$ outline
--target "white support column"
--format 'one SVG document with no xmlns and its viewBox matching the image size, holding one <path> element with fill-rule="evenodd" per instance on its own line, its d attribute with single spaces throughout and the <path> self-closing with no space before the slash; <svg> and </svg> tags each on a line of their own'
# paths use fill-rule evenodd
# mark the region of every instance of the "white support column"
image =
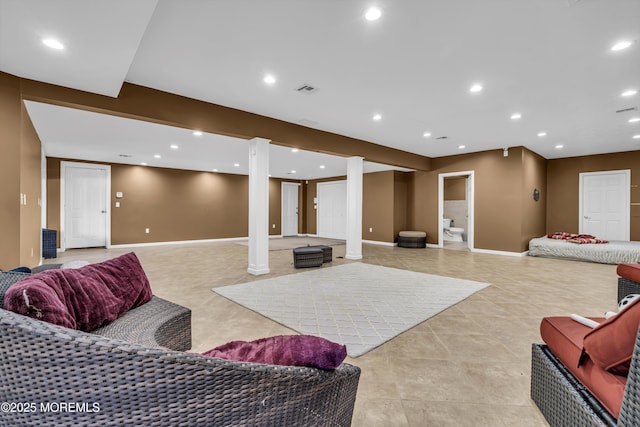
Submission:
<svg viewBox="0 0 640 427">
<path fill-rule="evenodd" d="M 249 143 L 249 212 L 248 273 L 258 275 L 269 273 L 269 230 L 268 226 L 269 204 L 269 140 L 261 138 L 253 138 Z"/>
<path fill-rule="evenodd" d="M 363 161 L 363 157 L 351 157 L 347 159 L 347 230 L 346 253 L 345 258 L 355 260 L 362 259 L 362 211 Z"/>
</svg>

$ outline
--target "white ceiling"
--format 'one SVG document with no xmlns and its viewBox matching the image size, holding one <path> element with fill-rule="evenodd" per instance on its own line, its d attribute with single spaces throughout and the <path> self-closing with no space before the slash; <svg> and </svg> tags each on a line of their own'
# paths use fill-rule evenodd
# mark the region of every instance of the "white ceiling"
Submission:
<svg viewBox="0 0 640 427">
<path fill-rule="evenodd" d="M 0 0 L 0 70 L 19 76 L 116 97 L 124 81 L 235 108 L 432 157 L 525 145 L 547 159 L 640 149 L 640 122 L 628 123 L 629 118 L 640 117 L 640 95 L 620 97 L 626 89 L 640 89 L 640 0 L 496 0 L 312 1 L 308 0 L 130 1 L 88 2 L 80 0 Z M 71 139 L 97 138 L 101 130 L 93 132 L 77 122 L 77 112 L 32 105 L 28 108 L 47 151 L 53 153 Z M 129 130 L 126 148 L 139 147 L 150 134 L 186 131 L 145 123 Z M 56 37 L 67 46 L 64 51 L 52 51 L 41 44 L 41 37 Z M 369 5 L 375 4 L 383 11 L 380 20 L 369 23 L 362 16 Z M 613 53 L 609 47 L 621 40 L 634 41 L 630 48 Z M 306 83 L 319 88 L 314 94 L 300 94 L 294 89 Z M 107 130 L 115 118 L 103 116 L 91 120 Z M 473 94 L 467 89 L 474 83 L 483 83 L 484 91 Z M 268 73 L 276 77 L 276 84 L 266 85 L 262 79 Z M 162 158 L 180 154 L 182 162 L 189 162 L 182 148 Z M 72 124 L 61 129 L 52 117 Z M 523 116 L 517 122 L 508 118 L 517 111 Z M 371 120 L 375 113 L 383 115 L 380 121 Z M 631 107 L 636 111 L 615 113 Z M 213 143 L 218 137 L 205 135 Z M 421 136 L 429 130 L 431 138 Z M 547 137 L 536 136 L 545 130 Z"/>
</svg>

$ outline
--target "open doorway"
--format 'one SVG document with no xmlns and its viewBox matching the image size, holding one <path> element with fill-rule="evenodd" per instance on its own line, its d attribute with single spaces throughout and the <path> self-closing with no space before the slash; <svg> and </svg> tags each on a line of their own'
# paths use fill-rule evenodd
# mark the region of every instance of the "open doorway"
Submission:
<svg viewBox="0 0 640 427">
<path fill-rule="evenodd" d="M 474 250 L 474 170 L 439 174 L 438 207 L 439 217 L 438 246 L 446 249 L 469 250 Z"/>
</svg>

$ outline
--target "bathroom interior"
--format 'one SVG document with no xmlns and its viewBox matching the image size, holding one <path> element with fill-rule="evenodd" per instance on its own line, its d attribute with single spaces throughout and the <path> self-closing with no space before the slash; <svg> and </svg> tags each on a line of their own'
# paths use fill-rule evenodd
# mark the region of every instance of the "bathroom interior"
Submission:
<svg viewBox="0 0 640 427">
<path fill-rule="evenodd" d="M 446 177 L 444 181 L 443 218 L 442 222 L 443 230 L 443 245 L 444 249 L 462 250 L 469 250 L 467 238 L 468 222 L 468 207 L 467 194 L 468 176 L 453 176 L 451 177 Z"/>
</svg>

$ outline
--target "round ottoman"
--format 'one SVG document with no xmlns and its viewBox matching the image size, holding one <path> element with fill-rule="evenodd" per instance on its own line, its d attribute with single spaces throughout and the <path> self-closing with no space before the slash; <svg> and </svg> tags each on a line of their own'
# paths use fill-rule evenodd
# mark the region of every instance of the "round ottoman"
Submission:
<svg viewBox="0 0 640 427">
<path fill-rule="evenodd" d="M 397 241 L 397 246 L 407 248 L 426 248 L 426 232 L 420 231 L 400 231 Z"/>
</svg>

